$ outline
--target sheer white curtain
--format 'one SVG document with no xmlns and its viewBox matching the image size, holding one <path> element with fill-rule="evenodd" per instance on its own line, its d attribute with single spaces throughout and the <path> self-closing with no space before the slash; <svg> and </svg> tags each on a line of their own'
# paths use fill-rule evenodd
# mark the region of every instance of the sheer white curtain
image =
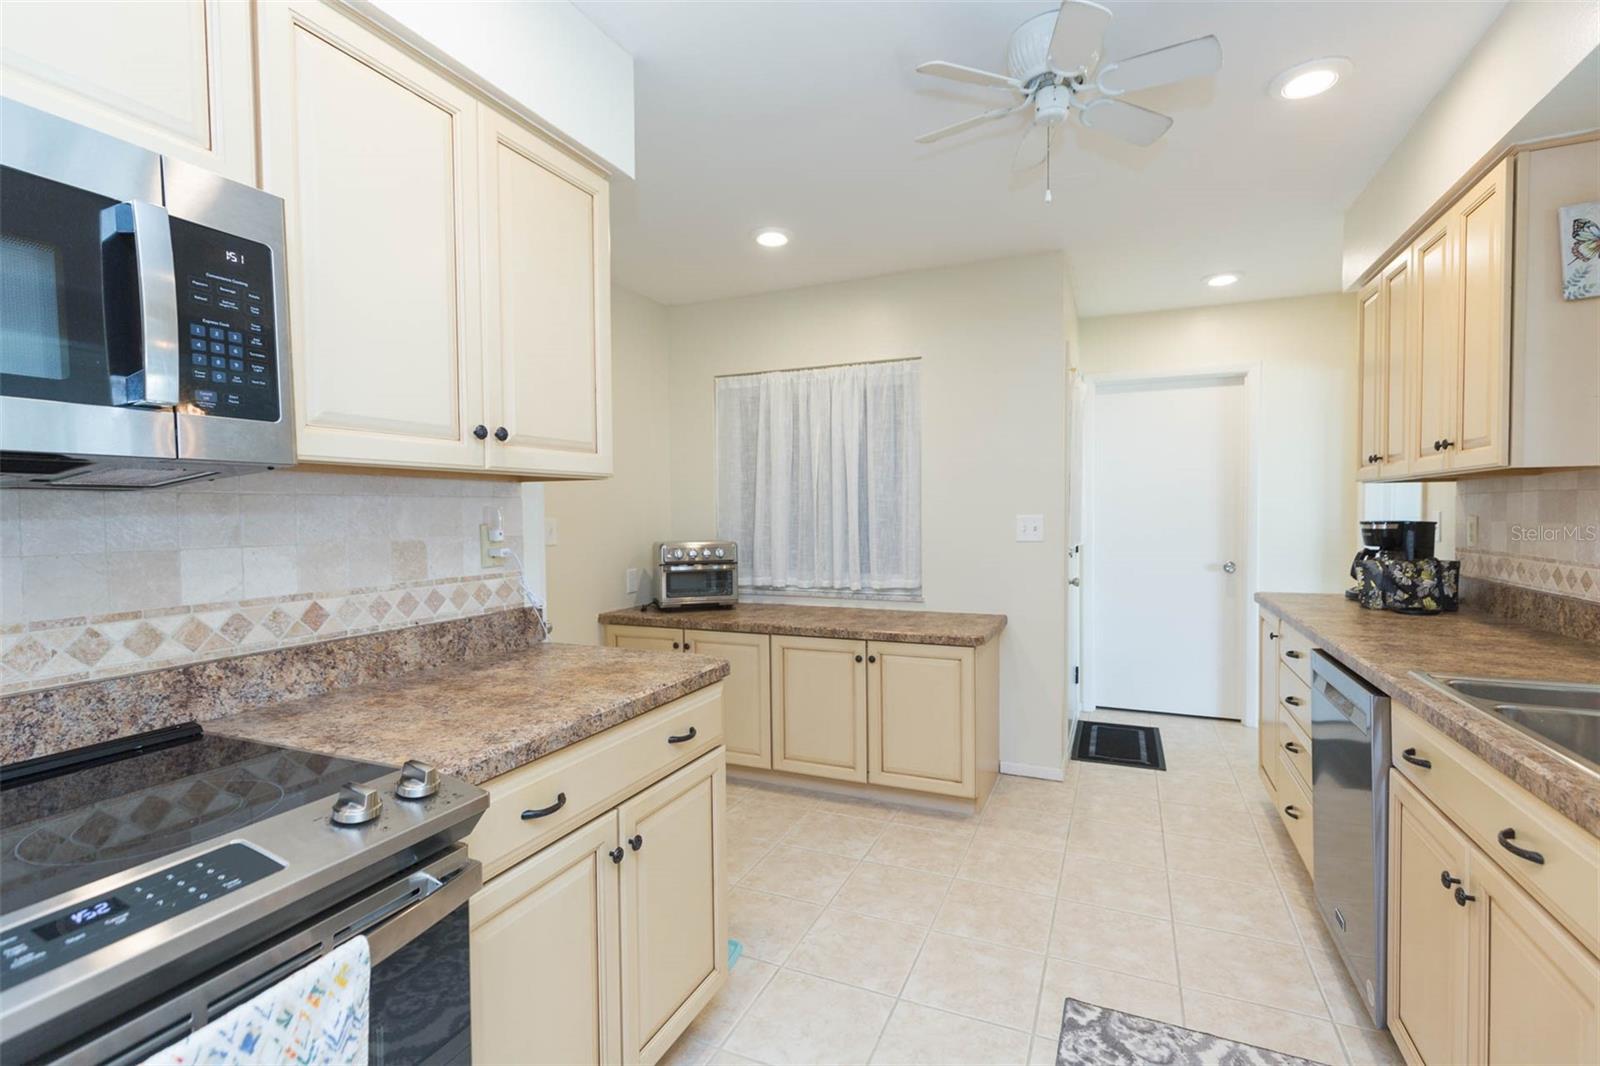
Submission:
<svg viewBox="0 0 1600 1066">
<path fill-rule="evenodd" d="M 716 384 L 716 421 L 719 536 L 739 543 L 739 586 L 753 590 L 871 594 L 908 599 L 920 594 L 920 404 L 919 361 L 907 360 L 719 378 Z"/>
</svg>

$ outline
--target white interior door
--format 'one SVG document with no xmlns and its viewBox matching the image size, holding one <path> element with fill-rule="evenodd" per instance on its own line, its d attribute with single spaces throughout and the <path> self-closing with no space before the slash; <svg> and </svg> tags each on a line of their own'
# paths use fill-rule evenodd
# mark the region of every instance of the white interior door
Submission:
<svg viewBox="0 0 1600 1066">
<path fill-rule="evenodd" d="M 1089 459 L 1090 668 L 1087 679 L 1095 706 L 1234 719 L 1245 718 L 1241 601 L 1247 590 L 1247 400 L 1242 376 L 1098 385 L 1094 396 Z"/>
</svg>

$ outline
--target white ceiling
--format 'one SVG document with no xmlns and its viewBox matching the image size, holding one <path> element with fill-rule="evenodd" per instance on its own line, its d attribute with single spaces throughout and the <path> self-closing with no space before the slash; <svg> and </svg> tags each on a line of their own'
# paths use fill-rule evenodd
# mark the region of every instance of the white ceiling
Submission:
<svg viewBox="0 0 1600 1066">
<path fill-rule="evenodd" d="M 913 73 L 915 64 L 935 58 L 1000 70 L 1013 28 L 1051 3 L 878 3 L 789 1 L 779 3 L 581 2 L 579 8 L 636 58 L 637 176 L 613 184 L 614 274 L 620 284 L 665 303 L 681 303 L 1046 250 L 1065 249 L 1080 313 L 1094 315 L 1338 290 L 1343 212 L 1497 14 L 1501 2 L 1117 3 L 1105 46 L 1111 60 L 1211 32 L 1222 40 L 1224 63 L 1217 77 L 1129 96 L 1177 118 L 1163 142 L 1140 150 L 1073 125 L 1054 167 L 1055 203 L 1044 204 L 1042 169 L 1016 180 L 1009 167 L 1023 116 L 929 146 L 913 144 L 913 136 L 1009 99 L 1002 92 L 944 83 Z M 1325 96 L 1292 104 L 1267 95 L 1270 79 L 1293 64 L 1327 55 L 1349 56 L 1355 73 Z M 758 248 L 751 234 L 764 225 L 790 230 L 794 241 L 780 252 Z M 1243 275 L 1230 290 L 1208 290 L 1201 278 L 1224 270 Z"/>
</svg>

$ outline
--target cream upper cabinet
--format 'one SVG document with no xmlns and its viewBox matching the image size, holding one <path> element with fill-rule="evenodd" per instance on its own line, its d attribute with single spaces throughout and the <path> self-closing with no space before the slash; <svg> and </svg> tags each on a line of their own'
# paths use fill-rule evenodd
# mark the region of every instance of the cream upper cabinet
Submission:
<svg viewBox="0 0 1600 1066">
<path fill-rule="evenodd" d="M 724 865 L 725 770 L 720 751 L 697 760 L 623 803 L 616 811 L 624 855 L 621 864 L 621 977 L 625 1058 L 627 1062 L 656 1062 L 722 986 L 728 965 Z"/>
<path fill-rule="evenodd" d="M 607 645 L 626 649 L 648 651 L 681 651 L 684 635 L 683 630 L 640 626 L 608 625 L 605 633 Z"/>
<path fill-rule="evenodd" d="M 264 185 L 286 199 L 298 456 L 301 460 L 428 468 L 483 467 L 484 444 L 471 435 L 482 404 L 476 304 L 478 269 L 474 219 L 477 192 L 476 101 L 448 80 L 356 19 L 314 0 L 259 5 Z"/>
<path fill-rule="evenodd" d="M 1388 1024 L 1409 1062 L 1439 1065 L 1469 1063 L 1470 917 L 1467 907 L 1456 903 L 1452 892 L 1466 883 L 1471 844 L 1396 772 L 1391 772 L 1389 825 Z"/>
<path fill-rule="evenodd" d="M 1407 439 L 1411 416 L 1410 407 L 1411 368 L 1415 360 L 1413 323 L 1409 313 L 1411 284 L 1411 257 L 1408 250 L 1396 257 L 1381 274 L 1383 324 L 1383 367 L 1378 387 L 1380 409 L 1377 451 L 1382 477 L 1401 476 L 1408 472 Z"/>
<path fill-rule="evenodd" d="M 860 782 L 868 780 L 868 738 L 866 645 L 865 641 L 772 635 L 771 641 L 773 769 Z"/>
<path fill-rule="evenodd" d="M 622 1008 L 620 970 L 619 866 L 611 857 L 619 845 L 616 812 L 608 812 L 493 879 L 470 901 L 472 1048 L 474 1062 L 546 1064 L 594 1063 L 615 1064 L 622 1061 Z"/>
<path fill-rule="evenodd" d="M 1434 225 L 1413 245 L 1410 256 L 1414 274 L 1410 307 L 1412 334 L 1415 339 L 1414 394 L 1417 406 L 1407 437 L 1406 461 L 1410 474 L 1417 475 L 1440 472 L 1448 466 L 1449 454 L 1445 444 L 1455 431 L 1453 414 L 1458 367 L 1458 288 L 1455 267 L 1455 228 L 1453 215 Z"/>
<path fill-rule="evenodd" d="M 1449 438 L 1449 465 L 1453 471 L 1505 466 L 1509 459 L 1511 289 L 1508 283 L 1507 238 L 1511 225 L 1511 159 L 1506 159 L 1468 193 L 1454 210 L 1457 238 L 1460 320 L 1459 362 L 1454 391 L 1453 425 Z"/>
<path fill-rule="evenodd" d="M 1357 297 L 1358 377 L 1358 402 L 1359 406 L 1358 437 L 1359 454 L 1357 462 L 1358 475 L 1364 479 L 1376 477 L 1384 448 L 1382 436 L 1382 390 L 1384 378 L 1383 344 L 1384 340 L 1384 295 L 1381 280 L 1374 279 Z"/>
<path fill-rule="evenodd" d="M 868 642 L 868 782 L 969 797 L 975 792 L 976 691 L 974 681 L 975 649 L 902 643 Z"/>
<path fill-rule="evenodd" d="M 727 660 L 730 670 L 723 683 L 724 737 L 728 764 L 766 768 L 772 767 L 770 638 L 763 634 L 689 630 L 683 633 L 685 648 L 692 653 Z"/>
<path fill-rule="evenodd" d="M 611 473 L 609 200 L 606 179 L 487 107 L 481 117 L 484 392 L 485 415 L 495 441 L 487 452 L 489 469 L 521 473 Z"/>
<path fill-rule="evenodd" d="M 255 184 L 254 65 L 249 4 L 226 0 L 105 0 L 101 2 L 53 3 L 40 1 L 0 3 L 0 94 L 160 153 L 190 162 L 245 184 Z"/>
</svg>

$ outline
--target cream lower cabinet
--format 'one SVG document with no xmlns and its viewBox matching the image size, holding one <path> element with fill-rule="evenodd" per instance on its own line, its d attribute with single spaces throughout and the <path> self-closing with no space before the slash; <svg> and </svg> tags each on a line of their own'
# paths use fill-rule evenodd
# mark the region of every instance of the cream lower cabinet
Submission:
<svg viewBox="0 0 1600 1066">
<path fill-rule="evenodd" d="M 232 0 L 100 0 L 90 3 L 13 2 L 0 5 L 0 94 L 153 151 L 203 167 L 244 184 L 255 184 L 254 65 L 250 5 Z"/>
<path fill-rule="evenodd" d="M 869 642 L 868 650 L 868 781 L 878 784 L 962 796 L 974 796 L 976 723 L 975 648 Z"/>
<path fill-rule="evenodd" d="M 1390 804 L 1389 1025 L 1406 1059 L 1413 1064 L 1567 1064 L 1600 1062 L 1600 961 L 1492 859 L 1472 843 L 1401 773 L 1392 771 Z"/>
<path fill-rule="evenodd" d="M 717 747 L 495 875 L 470 903 L 473 1062 L 484 1064 L 652 1063 L 658 1060 L 722 987 L 727 977 L 727 922 L 723 849 L 726 782 L 722 748 Z M 637 757 L 637 745 L 655 738 L 633 736 L 568 768 L 585 779 L 619 770 Z M 497 798 L 491 786 L 492 802 L 521 804 L 521 792 Z M 506 837 L 496 829 L 482 839 L 489 848 Z M 559 771 L 548 782 L 559 788 Z"/>
<path fill-rule="evenodd" d="M 868 780 L 867 645 L 866 641 L 773 635 L 771 639 L 773 769 L 862 783 Z"/>
<path fill-rule="evenodd" d="M 1276 802 L 1279 761 L 1277 756 L 1280 709 L 1277 690 L 1278 646 L 1280 638 L 1280 622 L 1276 616 L 1264 611 L 1258 617 L 1258 771 L 1269 796 Z"/>
<path fill-rule="evenodd" d="M 642 626 L 611 625 L 606 627 L 605 645 L 632 650 L 663 652 L 672 651 L 682 651 L 684 636 L 682 630 Z"/>
</svg>

